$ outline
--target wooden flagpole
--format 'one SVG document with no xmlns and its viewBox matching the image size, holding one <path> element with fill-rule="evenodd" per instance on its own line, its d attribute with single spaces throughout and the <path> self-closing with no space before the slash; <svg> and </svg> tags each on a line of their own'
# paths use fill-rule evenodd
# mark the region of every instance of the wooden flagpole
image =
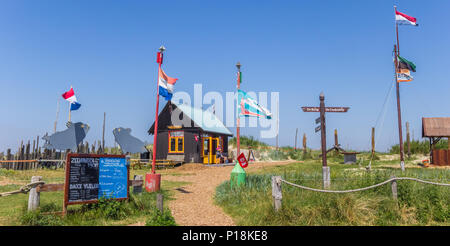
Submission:
<svg viewBox="0 0 450 246">
<path fill-rule="evenodd" d="M 396 85 L 397 105 L 398 119 L 399 139 L 400 159 L 401 163 L 400 163 L 402 171 L 406 170 L 405 169 L 404 164 L 404 158 L 403 151 L 404 153 L 402 134 L 401 112 L 400 99 L 400 92 L 398 78 L 398 74 L 397 76 L 399 66 L 398 65 L 398 58 L 396 58 L 400 55 L 399 48 L 399 41 L 398 28 L 398 24 L 396 20 L 396 35 L 397 43 L 394 47 L 395 59 L 395 75 Z M 396 6 L 394 6 L 395 13 L 396 15 Z"/>
</svg>

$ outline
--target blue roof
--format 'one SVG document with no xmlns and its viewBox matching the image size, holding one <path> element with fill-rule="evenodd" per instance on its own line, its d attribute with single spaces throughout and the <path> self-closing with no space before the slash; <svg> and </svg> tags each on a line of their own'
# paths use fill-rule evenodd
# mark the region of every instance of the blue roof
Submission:
<svg viewBox="0 0 450 246">
<path fill-rule="evenodd" d="M 178 104 L 171 102 L 175 105 L 187 116 L 193 120 L 196 125 L 197 125 L 205 131 L 215 133 L 225 134 L 229 135 L 233 135 L 231 132 L 216 115 L 209 111 L 205 111 L 201 109 L 190 106 L 186 104 Z"/>
</svg>

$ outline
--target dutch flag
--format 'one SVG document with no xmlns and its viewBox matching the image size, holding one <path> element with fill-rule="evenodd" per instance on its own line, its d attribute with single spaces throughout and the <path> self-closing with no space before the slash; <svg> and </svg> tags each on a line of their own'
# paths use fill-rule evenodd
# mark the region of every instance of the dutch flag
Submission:
<svg viewBox="0 0 450 246">
<path fill-rule="evenodd" d="M 80 108 L 81 104 L 77 102 L 76 96 L 75 96 L 73 88 L 71 87 L 69 91 L 68 91 L 61 95 L 64 99 L 70 102 L 70 110 L 76 110 Z"/>
<path fill-rule="evenodd" d="M 158 82 L 159 86 L 159 95 L 163 96 L 166 100 L 171 100 L 173 93 L 173 89 L 174 85 L 178 79 L 167 76 L 161 68 L 159 68 L 159 78 Z"/>
</svg>

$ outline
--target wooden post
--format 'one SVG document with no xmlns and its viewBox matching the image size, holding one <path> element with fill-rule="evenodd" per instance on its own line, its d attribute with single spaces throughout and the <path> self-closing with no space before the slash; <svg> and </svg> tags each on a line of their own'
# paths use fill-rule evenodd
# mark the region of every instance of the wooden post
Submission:
<svg viewBox="0 0 450 246">
<path fill-rule="evenodd" d="M 102 137 L 102 149 L 104 149 L 105 145 L 105 138 L 104 140 L 105 132 L 105 124 L 106 116 L 106 112 L 104 112 L 103 128 Z"/>
<path fill-rule="evenodd" d="M 163 197 L 162 193 L 157 193 L 157 207 L 160 211 L 162 215 L 163 213 Z"/>
<path fill-rule="evenodd" d="M 39 207 L 40 203 L 40 191 L 39 193 L 36 189 L 36 186 L 29 191 L 28 207 L 28 211 L 33 211 L 37 209 Z M 42 180 L 42 176 L 32 176 L 31 181 L 31 183 L 40 181 Z"/>
<path fill-rule="evenodd" d="M 142 192 L 142 184 L 140 185 L 133 185 L 133 192 L 134 194 L 138 194 Z M 134 180 L 143 180 L 143 175 L 134 175 Z"/>
<path fill-rule="evenodd" d="M 297 138 L 298 132 L 298 128 L 296 128 L 295 139 L 295 143 L 294 150 L 296 150 L 297 144 Z"/>
<path fill-rule="evenodd" d="M 339 147 L 338 138 L 338 133 L 336 128 L 334 132 L 335 144 L 336 149 L 335 147 L 335 153 L 338 154 L 339 152 L 338 145 Z"/>
<path fill-rule="evenodd" d="M 30 148 L 30 140 L 28 140 L 28 142 L 26 146 L 26 160 L 30 160 L 31 159 Z M 31 164 L 27 162 L 22 164 L 24 170 L 28 170 L 30 165 Z"/>
<path fill-rule="evenodd" d="M 9 147 L 7 150 L 7 157 L 6 155 L 7 160 L 11 160 L 11 150 Z M 8 169 L 12 168 L 10 166 L 10 163 L 7 163 L 6 168 Z"/>
<path fill-rule="evenodd" d="M 303 138 L 303 152 L 304 156 L 306 155 L 307 151 L 307 142 L 306 133 L 304 133 Z"/>
<path fill-rule="evenodd" d="M 397 200 L 398 196 L 397 187 L 397 182 L 398 181 L 395 180 L 391 181 L 391 186 L 393 198 L 395 200 Z M 391 176 L 391 178 L 395 178 L 395 176 Z"/>
<path fill-rule="evenodd" d="M 448 144 L 448 150 L 450 150 L 450 137 L 447 138 Z"/>
<path fill-rule="evenodd" d="M 409 159 L 411 156 L 410 140 L 409 122 L 406 122 L 406 129 L 407 133 L 406 137 L 407 145 L 407 153 Z"/>
<path fill-rule="evenodd" d="M 281 176 L 272 176 L 272 191 L 273 203 L 275 211 L 278 212 L 282 207 L 282 193 L 281 180 Z"/>
<path fill-rule="evenodd" d="M 321 126 L 320 124 L 321 136 L 321 143 L 322 161 L 322 166 L 325 167 L 327 166 L 326 137 L 325 115 L 325 108 L 324 97 L 324 93 L 322 92 L 319 97 L 320 101 L 320 120 Z"/>
<path fill-rule="evenodd" d="M 33 140 L 33 145 L 31 153 L 31 159 L 35 159 L 36 153 L 36 140 Z"/>
<path fill-rule="evenodd" d="M 372 157 L 372 159 L 375 153 L 375 127 L 372 127 L 372 134 L 371 139 L 372 137 L 371 141 L 372 140 L 371 142 L 372 146 L 371 151 Z"/>
<path fill-rule="evenodd" d="M 330 176 L 330 167 L 328 166 L 324 166 L 322 167 L 323 181 L 323 185 L 324 189 L 328 189 L 329 188 L 331 183 Z"/>
</svg>

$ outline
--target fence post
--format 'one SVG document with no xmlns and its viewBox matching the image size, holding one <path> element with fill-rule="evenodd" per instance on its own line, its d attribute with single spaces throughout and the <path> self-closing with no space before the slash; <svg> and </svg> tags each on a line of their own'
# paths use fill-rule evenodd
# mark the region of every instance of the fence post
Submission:
<svg viewBox="0 0 450 246">
<path fill-rule="evenodd" d="M 140 185 L 133 185 L 133 193 L 136 194 L 141 193 L 142 191 L 142 184 Z M 143 175 L 134 175 L 134 180 L 143 180 Z"/>
<path fill-rule="evenodd" d="M 331 181 L 330 180 L 330 167 L 328 166 L 323 166 L 322 172 L 323 180 L 323 185 L 324 189 L 328 189 L 330 186 Z"/>
<path fill-rule="evenodd" d="M 163 194 L 159 193 L 157 193 L 157 207 L 160 211 L 162 215 L 163 213 Z"/>
<path fill-rule="evenodd" d="M 282 197 L 281 180 L 281 176 L 272 176 L 272 189 L 273 203 L 275 211 L 277 212 L 281 209 L 282 205 Z"/>
<path fill-rule="evenodd" d="M 28 207 L 28 211 L 33 211 L 37 209 L 39 207 L 40 203 L 40 192 L 37 192 L 36 187 L 33 187 L 29 192 Z M 42 176 L 32 176 L 31 181 L 31 183 L 37 182 L 42 180 Z"/>
<path fill-rule="evenodd" d="M 391 181 L 391 186 L 393 198 L 395 200 L 397 200 L 398 196 L 397 187 L 397 182 L 398 181 L 395 180 Z M 391 176 L 390 178 L 395 178 L 395 176 Z"/>
</svg>

